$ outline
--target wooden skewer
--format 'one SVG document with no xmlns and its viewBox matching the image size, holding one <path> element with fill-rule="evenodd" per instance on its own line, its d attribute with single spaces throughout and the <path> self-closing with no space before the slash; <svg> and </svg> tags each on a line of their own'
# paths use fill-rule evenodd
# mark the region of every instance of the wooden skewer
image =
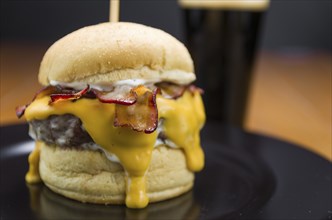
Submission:
<svg viewBox="0 0 332 220">
<path fill-rule="evenodd" d="M 109 18 L 110 22 L 118 22 L 119 20 L 119 8 L 120 0 L 110 0 L 110 5 Z"/>
</svg>

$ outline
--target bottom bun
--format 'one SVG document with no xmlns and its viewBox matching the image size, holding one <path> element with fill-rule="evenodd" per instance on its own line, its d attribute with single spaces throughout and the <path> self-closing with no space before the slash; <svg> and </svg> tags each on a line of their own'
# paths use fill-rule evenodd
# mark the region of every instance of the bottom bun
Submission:
<svg viewBox="0 0 332 220">
<path fill-rule="evenodd" d="M 40 155 L 40 164 L 39 166 L 41 178 L 50 189 L 66 197 L 84 202 L 106 204 L 125 204 L 125 192 L 126 186 L 124 168 L 118 163 L 113 162 L 107 159 L 104 154 L 98 151 L 83 150 L 79 150 L 71 148 L 62 148 L 42 143 Z M 164 200 L 178 196 L 190 190 L 193 185 L 194 176 L 192 172 L 187 169 L 185 156 L 181 150 L 163 146 L 159 146 L 153 150 L 151 163 L 146 174 L 146 186 L 147 192 L 150 202 L 155 202 Z"/>
</svg>

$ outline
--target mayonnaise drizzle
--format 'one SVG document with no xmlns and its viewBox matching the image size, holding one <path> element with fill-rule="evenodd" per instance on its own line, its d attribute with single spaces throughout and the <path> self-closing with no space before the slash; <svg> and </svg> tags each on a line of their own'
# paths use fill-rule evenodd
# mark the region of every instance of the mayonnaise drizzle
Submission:
<svg viewBox="0 0 332 220">
<path fill-rule="evenodd" d="M 117 86 L 127 85 L 130 86 L 135 87 L 139 85 L 147 85 L 156 83 L 161 81 L 155 80 L 154 80 L 134 79 L 126 79 L 128 80 L 123 80 L 115 82 L 116 83 L 102 84 L 89 84 L 90 88 L 91 88 L 102 91 L 108 91 Z M 58 85 L 63 87 L 72 88 L 78 90 L 84 89 L 87 85 L 87 83 L 85 82 L 72 82 L 70 83 L 62 82 L 51 80 L 50 83 L 51 85 L 56 86 Z"/>
</svg>

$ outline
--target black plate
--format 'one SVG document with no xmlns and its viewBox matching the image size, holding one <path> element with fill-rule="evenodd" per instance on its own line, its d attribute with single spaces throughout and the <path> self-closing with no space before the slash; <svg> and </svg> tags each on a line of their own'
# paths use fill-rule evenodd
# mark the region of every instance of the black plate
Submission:
<svg viewBox="0 0 332 220">
<path fill-rule="evenodd" d="M 202 133 L 202 142 L 206 156 L 206 166 L 204 170 L 196 175 L 195 186 L 193 190 L 177 198 L 149 205 L 145 210 L 134 210 L 121 206 L 110 206 L 86 204 L 67 199 L 52 192 L 43 185 L 25 185 L 24 176 L 28 168 L 27 156 L 33 145 L 27 134 L 27 125 L 18 125 L 1 128 L 1 220 L 14 219 L 144 219 L 332 219 L 331 199 L 332 195 L 331 184 L 332 167 L 330 162 L 318 156 L 296 146 L 270 138 L 246 133 L 240 130 L 208 122 Z"/>
</svg>

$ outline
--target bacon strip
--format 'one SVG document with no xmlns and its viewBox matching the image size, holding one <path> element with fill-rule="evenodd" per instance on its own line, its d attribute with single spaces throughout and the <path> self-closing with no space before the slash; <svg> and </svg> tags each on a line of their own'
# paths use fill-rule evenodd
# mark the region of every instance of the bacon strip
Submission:
<svg viewBox="0 0 332 220">
<path fill-rule="evenodd" d="M 115 89 L 113 91 L 109 92 L 104 92 L 96 90 L 92 90 L 95 95 L 99 100 L 100 102 L 105 103 L 112 103 L 124 105 L 131 105 L 137 102 L 137 94 L 130 88 L 132 87 L 123 87 L 121 90 Z"/>
<path fill-rule="evenodd" d="M 203 93 L 204 95 L 204 90 L 200 88 L 195 86 L 196 85 L 190 85 L 188 88 L 189 92 L 191 92 L 192 96 L 196 91 L 200 92 L 198 93 L 202 95 Z"/>
<path fill-rule="evenodd" d="M 51 94 L 50 97 L 51 99 L 50 104 L 51 104 L 58 101 L 69 100 L 76 100 L 80 98 L 89 91 L 90 87 L 88 84 L 87 87 L 84 89 L 76 93 L 71 93 L 55 94 Z"/>
<path fill-rule="evenodd" d="M 28 103 L 27 105 L 19 106 L 15 108 L 16 115 L 19 119 L 20 118 L 23 116 L 26 109 L 29 105 Z"/>
<path fill-rule="evenodd" d="M 143 131 L 148 134 L 154 132 L 158 125 L 158 113 L 156 101 L 156 95 L 160 93 L 160 89 L 156 89 L 152 92 L 143 86 L 139 86 L 131 90 L 137 95 L 137 100 L 135 104 L 128 106 L 120 105 L 116 104 L 115 112 L 114 127 L 129 127 L 136 131 L 141 132 Z"/>
<path fill-rule="evenodd" d="M 156 84 L 156 86 L 161 89 L 161 94 L 167 98 L 176 99 L 182 96 L 187 88 L 187 86 L 178 85 L 171 83 L 166 82 L 163 82 Z"/>
<path fill-rule="evenodd" d="M 57 87 L 49 85 L 49 86 L 44 87 L 39 90 L 34 96 L 30 103 L 29 103 L 25 105 L 16 107 L 15 111 L 18 118 L 21 118 L 23 116 L 26 109 L 34 100 L 40 97 L 51 94 L 57 91 L 58 89 Z"/>
<path fill-rule="evenodd" d="M 193 94 L 198 91 L 202 95 L 203 90 L 193 85 L 187 86 L 182 86 L 170 83 L 157 83 L 157 88 L 152 91 L 142 85 L 133 88 L 129 87 L 121 87 L 109 92 L 104 92 L 93 89 L 90 90 L 90 86 L 89 85 L 84 89 L 78 92 L 72 89 L 50 86 L 45 87 L 38 91 L 30 103 L 16 108 L 16 114 L 18 118 L 22 117 L 27 107 L 36 99 L 43 96 L 50 95 L 51 99 L 50 104 L 60 101 L 67 100 L 76 100 L 82 97 L 91 98 L 98 98 L 100 102 L 107 103 L 112 103 L 116 104 L 115 109 L 114 127 L 129 127 L 136 131 L 140 132 L 151 133 L 155 131 L 158 125 L 158 113 L 156 99 L 157 94 L 162 94 L 173 99 L 176 99 L 182 96 L 187 89 Z"/>
</svg>

